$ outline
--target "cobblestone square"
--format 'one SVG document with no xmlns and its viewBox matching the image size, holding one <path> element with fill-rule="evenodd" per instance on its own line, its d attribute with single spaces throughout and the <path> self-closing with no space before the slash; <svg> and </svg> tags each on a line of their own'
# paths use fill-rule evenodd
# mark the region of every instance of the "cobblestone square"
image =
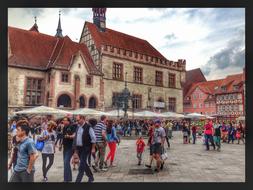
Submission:
<svg viewBox="0 0 253 190">
<path fill-rule="evenodd" d="M 214 151 L 213 152 L 212 147 L 210 151 L 206 151 L 201 139 L 197 139 L 197 144 L 182 144 L 182 136 L 181 132 L 174 132 L 171 141 L 171 148 L 167 150 L 169 158 L 166 160 L 164 170 L 158 173 L 146 171 L 149 170 L 145 166 L 149 158 L 149 150 L 147 146 L 145 149 L 142 166 L 138 166 L 135 150 L 135 139 L 123 139 L 117 148 L 115 162 L 116 167 L 111 168 L 106 172 L 94 173 L 95 182 L 245 182 L 245 144 L 231 144 L 223 143 L 220 152 Z M 62 152 L 56 151 L 54 164 L 48 173 L 48 182 L 63 182 L 63 161 Z M 42 159 L 41 155 L 36 162 L 35 182 L 42 182 Z M 73 182 L 75 179 L 77 174 L 77 170 L 73 170 Z M 82 182 L 86 182 L 88 179 L 85 175 Z M 128 172 L 131 170 L 135 170 L 135 172 Z M 144 142 L 148 142 L 146 138 Z M 153 163 L 153 171 L 155 167 Z"/>
</svg>

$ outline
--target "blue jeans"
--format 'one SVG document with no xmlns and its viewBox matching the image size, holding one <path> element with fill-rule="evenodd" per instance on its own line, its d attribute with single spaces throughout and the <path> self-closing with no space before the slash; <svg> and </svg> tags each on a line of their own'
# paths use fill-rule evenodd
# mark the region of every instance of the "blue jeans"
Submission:
<svg viewBox="0 0 253 190">
<path fill-rule="evenodd" d="M 196 133 L 192 133 L 193 143 L 194 144 L 195 144 L 196 138 Z"/>
<path fill-rule="evenodd" d="M 74 152 L 72 148 L 73 147 L 64 147 L 63 151 L 64 167 L 64 182 L 71 182 L 72 180 L 72 172 L 70 163 L 72 156 Z"/>
<path fill-rule="evenodd" d="M 211 143 L 214 149 L 215 149 L 215 145 L 213 140 L 213 136 L 211 135 L 205 135 L 205 139 L 206 149 L 209 150 L 209 139 Z"/>
<path fill-rule="evenodd" d="M 93 181 L 94 180 L 93 175 L 91 171 L 89 166 L 88 165 L 88 157 L 90 156 L 91 152 L 91 148 L 89 147 L 83 147 L 83 150 L 81 151 L 80 158 L 80 163 L 79 170 L 76 180 L 76 182 L 81 182 L 83 177 L 84 173 L 85 172 L 87 176 L 89 179 L 89 180 Z"/>
<path fill-rule="evenodd" d="M 229 135 L 228 138 L 228 143 L 230 143 L 231 139 L 233 144 L 234 140 L 234 135 Z"/>
</svg>

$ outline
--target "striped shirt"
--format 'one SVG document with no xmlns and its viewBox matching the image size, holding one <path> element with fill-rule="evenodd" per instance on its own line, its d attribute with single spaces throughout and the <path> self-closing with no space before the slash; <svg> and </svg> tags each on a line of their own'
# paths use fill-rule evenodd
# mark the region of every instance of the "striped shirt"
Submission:
<svg viewBox="0 0 253 190">
<path fill-rule="evenodd" d="M 99 143 L 104 142 L 102 135 L 102 131 L 106 131 L 106 127 L 104 123 L 103 122 L 99 122 L 94 128 L 94 130 L 96 138 L 96 142 Z"/>
</svg>

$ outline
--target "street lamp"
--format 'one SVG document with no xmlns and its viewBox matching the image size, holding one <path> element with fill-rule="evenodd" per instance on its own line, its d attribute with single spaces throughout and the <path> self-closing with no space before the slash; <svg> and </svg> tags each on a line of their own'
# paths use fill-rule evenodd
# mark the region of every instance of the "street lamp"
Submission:
<svg viewBox="0 0 253 190">
<path fill-rule="evenodd" d="M 128 101 L 131 97 L 129 89 L 127 87 L 127 71 L 125 74 L 125 87 L 122 92 L 123 106 L 124 116 L 125 120 L 127 118 L 128 102 Z"/>
<path fill-rule="evenodd" d="M 118 119 L 119 117 L 119 110 L 121 107 L 124 112 L 124 118 L 127 119 L 127 111 L 129 107 L 128 106 L 128 102 L 131 97 L 129 89 L 127 87 L 127 80 L 126 82 L 127 75 L 127 71 L 125 74 L 125 87 L 122 92 L 117 95 L 116 95 L 114 100 L 116 104 L 118 112 Z"/>
</svg>

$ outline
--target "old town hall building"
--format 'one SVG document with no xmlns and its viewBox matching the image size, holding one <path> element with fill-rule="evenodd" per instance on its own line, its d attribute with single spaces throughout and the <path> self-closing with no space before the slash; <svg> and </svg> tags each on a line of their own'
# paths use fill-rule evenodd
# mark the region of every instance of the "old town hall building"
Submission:
<svg viewBox="0 0 253 190">
<path fill-rule="evenodd" d="M 36 22 L 30 30 L 25 30 L 8 26 L 8 90 L 9 98 L 8 100 L 9 112 L 19 109 L 23 109 L 40 105 L 45 105 L 68 109 L 75 109 L 85 107 L 107 110 L 115 109 L 114 97 L 124 89 L 124 81 L 127 81 L 128 88 L 132 96 L 135 97 L 133 101 L 129 103 L 130 108 L 134 107 L 135 110 L 150 109 L 158 108 L 165 111 L 183 112 L 183 92 L 182 87 L 185 81 L 185 72 L 186 60 L 180 59 L 176 62 L 168 60 L 147 41 L 142 39 L 113 30 L 106 27 L 106 8 L 93 8 L 93 23 L 85 21 L 79 43 L 73 41 L 67 36 L 62 36 L 61 20 L 59 20 L 56 36 L 52 36 L 40 33 Z"/>
</svg>

